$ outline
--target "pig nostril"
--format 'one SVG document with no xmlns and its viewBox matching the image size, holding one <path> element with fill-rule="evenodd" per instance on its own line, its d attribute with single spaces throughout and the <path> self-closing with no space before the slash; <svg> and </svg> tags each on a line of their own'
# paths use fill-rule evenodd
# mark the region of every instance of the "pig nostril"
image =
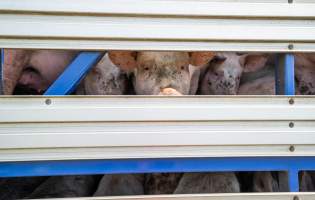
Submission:
<svg viewBox="0 0 315 200">
<path fill-rule="evenodd" d="M 218 73 L 215 72 L 215 74 L 214 72 L 215 76 L 218 76 Z"/>
<path fill-rule="evenodd" d="M 147 71 L 150 69 L 147 67 L 143 68 Z"/>
<path fill-rule="evenodd" d="M 207 84 L 211 86 L 213 84 L 211 82 L 207 82 L 209 83 Z"/>
</svg>

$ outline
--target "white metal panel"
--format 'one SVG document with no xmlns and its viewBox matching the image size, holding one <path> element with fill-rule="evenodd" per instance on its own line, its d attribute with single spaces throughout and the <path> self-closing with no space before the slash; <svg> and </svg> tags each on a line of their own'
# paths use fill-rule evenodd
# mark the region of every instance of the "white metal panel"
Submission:
<svg viewBox="0 0 315 200">
<path fill-rule="evenodd" d="M 35 0 L 25 2 L 16 0 L 1 0 L 0 5 L 0 47 L 7 48 L 54 48 L 87 49 L 91 50 L 98 49 L 181 50 L 249 51 L 315 51 L 315 5 L 314 1 L 300 0 L 290 4 L 283 0 L 259 0 L 255 1 L 213 0 L 129 0 L 85 1 L 61 0 L 50 2 Z M 293 50 L 288 48 L 289 44 L 294 44 Z"/>
<path fill-rule="evenodd" d="M 26 96 L 22 97 L 0 97 L 0 122 L 61 122 L 65 121 L 70 122 L 92 122 L 143 121 L 218 121 L 222 120 L 227 121 L 234 120 L 235 121 L 247 120 L 251 121 L 256 120 L 264 121 L 269 120 L 285 121 L 290 120 L 315 120 L 315 99 L 311 97 L 294 97 L 295 101 L 294 105 L 289 104 L 290 97 L 272 96 L 260 96 L 262 97 L 248 96 L 236 97 L 230 96 L 178 96 L 174 97 L 164 96 L 101 96 L 88 97 L 86 96 L 48 97 L 33 97 Z M 46 99 L 51 101 L 51 105 L 46 105 Z"/>
<path fill-rule="evenodd" d="M 26 1 L 14 0 L 2 0 L 0 3 L 0 10 L 9 12 L 12 11 L 24 12 L 57 13 L 82 13 L 92 15 L 103 15 L 107 14 L 126 15 L 157 15 L 180 16 L 219 16 L 224 17 L 228 16 L 239 17 L 293 17 L 314 18 L 315 16 L 314 12 L 315 4 L 314 0 L 294 0 L 294 3 L 289 4 L 287 0 L 105 0 L 107 1 L 91 0 L 87 1 L 83 0 L 55 0 L 50 2 L 38 0 L 30 0 Z"/>
<path fill-rule="evenodd" d="M 123 196 L 101 197 L 96 197 L 74 198 L 62 198 L 65 200 L 72 200 L 76 199 L 87 200 L 291 200 L 295 199 L 308 200 L 314 200 L 315 193 L 261 193 L 257 194 L 253 193 L 249 194 L 241 194 L 196 194 L 174 195 L 157 195 L 135 196 Z M 52 200 L 51 198 L 46 200 Z"/>
<path fill-rule="evenodd" d="M 255 97 L 245 96 L 241 97 L 221 96 L 217 97 L 201 96 L 196 97 L 182 96 L 177 97 L 139 96 L 102 96 L 96 97 L 0 97 L 0 161 L 43 160 L 125 158 L 191 157 L 238 156 L 301 156 L 310 155 L 315 156 L 315 99 L 310 97 L 294 97 L 294 104 L 289 104 L 289 97 Z M 295 146 L 294 153 L 289 150 L 291 145 Z M 290 122 L 294 122 L 294 127 L 290 126 Z M 48 98 L 50 103 L 46 104 Z"/>
</svg>

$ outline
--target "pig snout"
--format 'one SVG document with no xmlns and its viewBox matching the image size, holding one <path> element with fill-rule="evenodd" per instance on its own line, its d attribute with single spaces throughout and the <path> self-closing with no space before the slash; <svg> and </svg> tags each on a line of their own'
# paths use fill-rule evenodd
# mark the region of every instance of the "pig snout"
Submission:
<svg viewBox="0 0 315 200">
<path fill-rule="evenodd" d="M 172 88 L 165 88 L 161 89 L 159 94 L 157 95 L 161 95 L 174 96 L 181 96 L 182 94 L 176 90 Z"/>
</svg>

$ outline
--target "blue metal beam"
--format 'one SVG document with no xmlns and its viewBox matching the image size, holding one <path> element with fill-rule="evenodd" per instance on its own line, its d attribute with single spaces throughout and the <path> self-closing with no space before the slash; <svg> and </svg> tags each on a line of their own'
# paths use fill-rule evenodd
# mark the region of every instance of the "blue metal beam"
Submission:
<svg viewBox="0 0 315 200">
<path fill-rule="evenodd" d="M 87 72 L 100 60 L 103 55 L 103 53 L 99 52 L 81 52 L 74 60 L 65 70 L 58 78 L 48 89 L 45 93 L 44 95 L 64 95 L 71 94 L 75 89 Z"/>
<path fill-rule="evenodd" d="M 292 54 L 278 54 L 276 60 L 276 70 L 275 75 L 276 73 L 276 94 L 279 95 L 287 95 L 292 96 L 290 95 L 295 95 L 295 84 L 294 65 L 294 55 Z"/>
<path fill-rule="evenodd" d="M 61 161 L 44 161 L 22 162 L 4 162 L 0 163 L 0 177 L 38 176 L 65 175 L 71 175 L 104 174 L 127 173 L 142 173 L 165 172 L 211 172 L 238 171 L 289 171 L 290 177 L 296 179 L 298 171 L 307 170 L 315 170 L 315 157 L 237 157 L 228 157 L 226 158 L 183 158 L 147 159 L 123 159 L 101 160 L 83 160 Z M 297 185 L 292 185 L 293 189 Z"/>
</svg>

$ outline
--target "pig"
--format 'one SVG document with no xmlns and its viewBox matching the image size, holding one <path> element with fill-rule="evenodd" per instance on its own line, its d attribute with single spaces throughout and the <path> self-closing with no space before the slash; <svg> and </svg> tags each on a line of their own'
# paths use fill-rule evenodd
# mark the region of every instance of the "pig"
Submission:
<svg viewBox="0 0 315 200">
<path fill-rule="evenodd" d="M 299 174 L 301 175 L 300 178 L 301 182 L 300 185 L 300 191 L 303 192 L 314 192 L 315 190 L 315 173 L 312 171 L 304 171 Z"/>
<path fill-rule="evenodd" d="M 200 71 L 194 64 L 190 65 L 191 56 L 186 52 L 156 52 L 152 51 L 142 52 L 133 52 L 125 53 L 123 57 L 120 51 L 110 51 L 109 56 L 115 65 L 125 68 L 129 68 L 132 73 L 132 79 L 134 90 L 137 95 L 159 95 L 163 89 L 170 88 L 177 91 L 179 94 L 184 95 L 195 94 L 198 86 L 199 75 Z M 198 55 L 194 55 L 195 58 Z"/>
<path fill-rule="evenodd" d="M 30 194 L 41 184 L 48 178 L 46 177 L 17 177 L 13 178 L 0 178 L 0 200 L 4 200 L 21 199 L 26 197 Z"/>
<path fill-rule="evenodd" d="M 15 87 L 18 85 L 21 85 L 28 88 L 32 88 L 40 94 L 42 94 L 64 70 L 77 54 L 77 51 L 53 50 L 4 50 L 4 79 L 3 90 L 5 95 L 12 95 Z"/>
<path fill-rule="evenodd" d="M 264 67 L 260 67 L 253 69 L 249 72 L 244 72 L 242 75 L 240 84 L 239 89 L 237 93 L 240 95 L 274 95 L 276 94 L 275 89 L 275 68 L 274 57 L 265 55 L 261 55 L 265 58 L 268 57 L 264 64 L 263 62 Z"/>
<path fill-rule="evenodd" d="M 97 65 L 92 68 L 81 82 L 77 89 L 76 94 L 85 95 L 123 95 L 128 93 L 128 79 L 127 75 L 128 71 L 124 71 L 120 68 L 113 64 L 109 57 L 107 52 L 102 58 L 97 64 Z"/>
<path fill-rule="evenodd" d="M 286 172 L 269 172 L 265 171 L 267 172 L 255 172 L 253 176 L 253 192 L 287 192 L 289 191 L 288 180 L 288 176 Z"/>
<path fill-rule="evenodd" d="M 145 179 L 144 186 L 144 190 L 145 194 L 155 195 L 164 194 L 173 194 L 176 189 L 183 175 L 183 173 L 155 173 L 151 174 L 146 174 Z"/>
<path fill-rule="evenodd" d="M 181 194 L 204 193 L 239 193 L 240 191 L 240 185 L 238 180 L 234 172 L 224 172 L 220 173 L 185 173 L 182 178 L 181 178 L 177 187 L 174 192 L 174 194 Z"/>
<path fill-rule="evenodd" d="M 30 199 L 39 198 L 51 198 L 72 197 L 78 197 L 91 196 L 95 190 L 96 187 L 99 180 L 99 176 L 82 176 L 74 175 L 72 176 L 54 176 L 50 177 L 35 189 L 27 198 L 32 198 Z"/>
<path fill-rule="evenodd" d="M 297 53 L 293 56 L 295 56 L 295 74 L 297 91 L 302 95 L 314 95 L 315 93 L 315 53 Z"/>
<path fill-rule="evenodd" d="M 93 196 L 109 196 L 128 195 L 143 195 L 144 193 L 144 175 L 142 174 L 107 174 L 102 177 L 102 178 Z"/>
<path fill-rule="evenodd" d="M 24 68 L 28 65 L 29 59 L 30 59 L 31 51 L 25 50 L 15 50 L 8 49 L 4 50 L 4 55 L 3 76 L 3 84 L 2 88 L 4 96 L 5 95 L 12 95 L 15 87 L 16 87 L 18 81 L 22 73 Z"/>
<path fill-rule="evenodd" d="M 222 53 L 218 53 L 212 58 L 210 62 L 204 65 L 201 70 L 200 83 L 199 87 L 198 94 L 205 95 L 236 95 L 239 89 L 240 82 L 242 73 L 254 71 L 264 67 L 265 63 L 267 60 L 267 56 L 258 54 L 250 54 L 238 55 L 237 53 L 227 52 Z"/>
</svg>

